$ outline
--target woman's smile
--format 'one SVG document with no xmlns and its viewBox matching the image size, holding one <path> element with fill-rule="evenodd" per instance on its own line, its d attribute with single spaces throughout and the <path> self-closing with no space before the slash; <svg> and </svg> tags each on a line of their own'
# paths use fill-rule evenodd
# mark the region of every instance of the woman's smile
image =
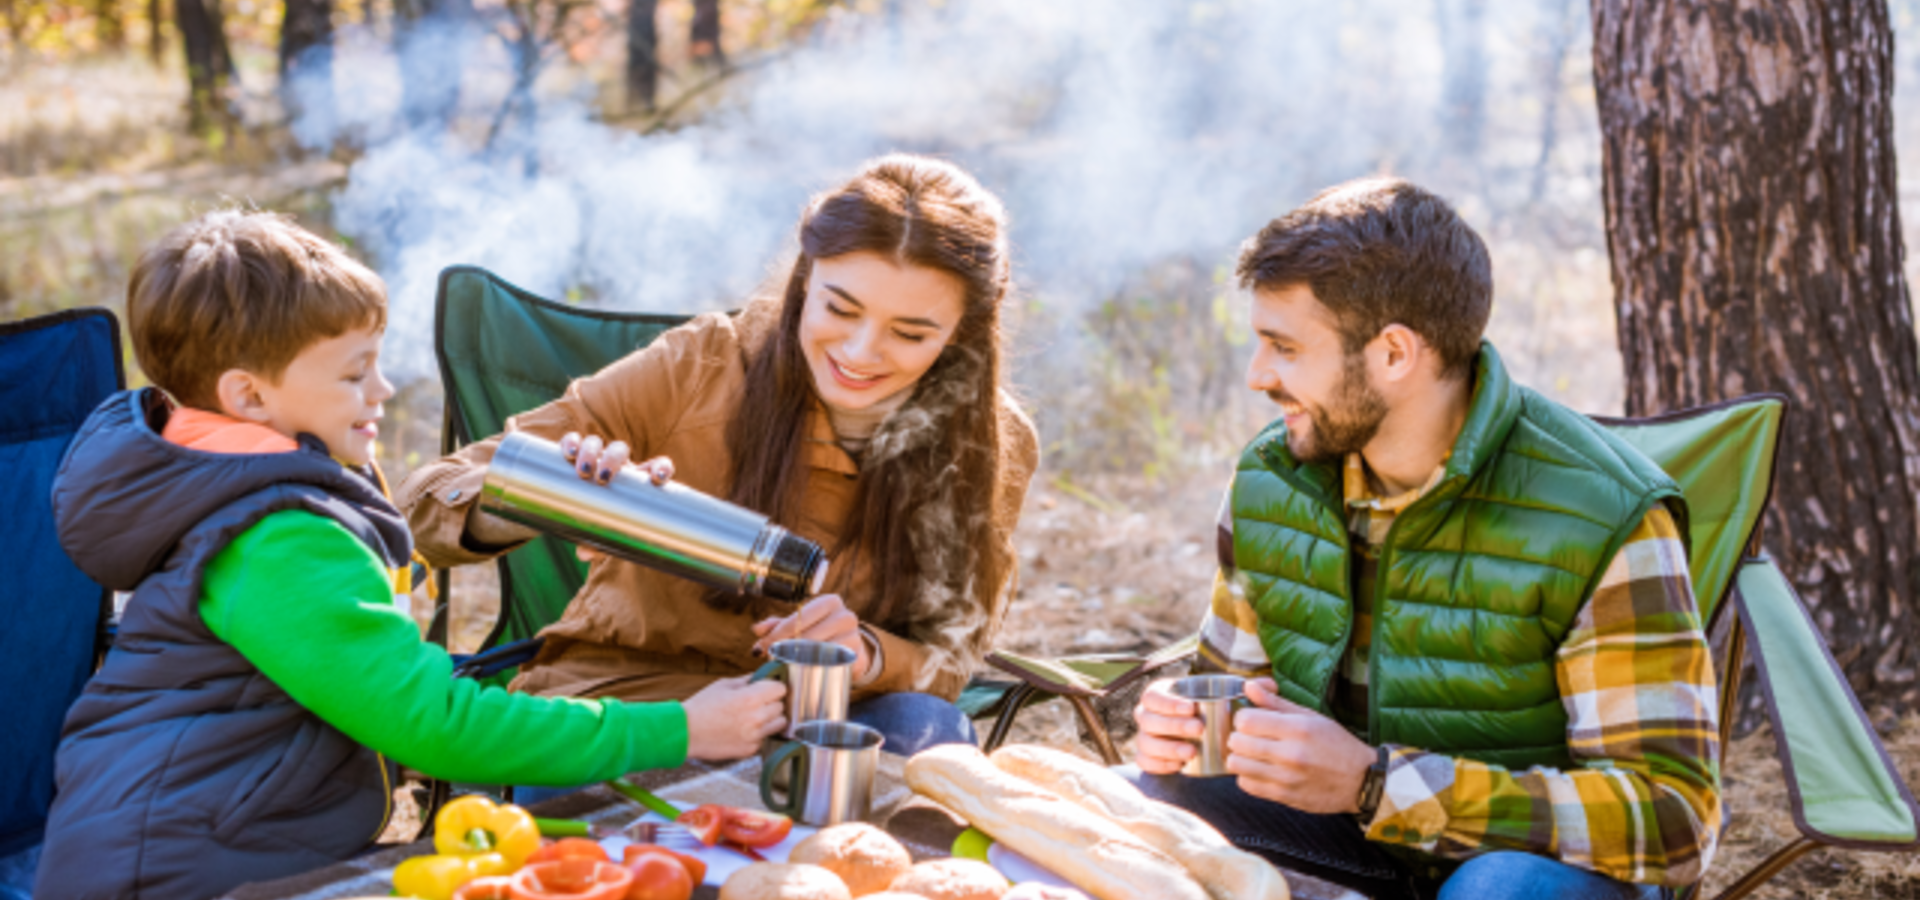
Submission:
<svg viewBox="0 0 1920 900">
<path fill-rule="evenodd" d="M 827 357 L 832 374 L 839 383 L 851 390 L 866 390 L 876 386 L 886 378 L 886 373 L 867 374 L 842 364 L 830 354 Z"/>
</svg>

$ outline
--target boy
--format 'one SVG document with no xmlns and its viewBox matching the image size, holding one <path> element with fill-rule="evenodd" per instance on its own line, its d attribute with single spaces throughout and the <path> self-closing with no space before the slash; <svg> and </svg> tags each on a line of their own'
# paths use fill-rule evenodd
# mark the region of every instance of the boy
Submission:
<svg viewBox="0 0 1920 900">
<path fill-rule="evenodd" d="M 117 394 L 94 413 L 71 447 L 55 484 L 54 505 L 62 545 L 84 571 L 111 589 L 132 591 L 113 651 L 68 715 L 57 759 L 57 789 L 35 891 L 42 898 L 207 897 L 245 882 L 281 877 L 350 857 L 381 835 L 390 812 L 395 761 L 453 781 L 574 785 L 699 758 L 743 758 L 784 725 L 778 684 L 726 680 L 682 703 L 633 704 L 517 696 L 450 677 L 451 663 L 392 602 L 411 554 L 411 538 L 370 468 L 382 403 L 394 394 L 376 366 L 386 318 L 384 288 L 376 276 L 333 246 L 276 215 L 216 212 L 173 231 L 139 260 L 127 295 L 130 332 L 138 361 L 156 387 Z"/>
</svg>

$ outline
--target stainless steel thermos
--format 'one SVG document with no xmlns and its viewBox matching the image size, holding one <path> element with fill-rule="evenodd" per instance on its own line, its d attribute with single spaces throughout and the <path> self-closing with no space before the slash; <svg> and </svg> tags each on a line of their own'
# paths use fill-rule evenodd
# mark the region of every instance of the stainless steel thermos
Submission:
<svg viewBox="0 0 1920 900">
<path fill-rule="evenodd" d="M 556 444 L 521 432 L 505 435 L 488 467 L 481 504 L 491 514 L 724 591 L 794 601 L 819 593 L 829 565 L 820 546 L 770 522 L 765 516 L 673 482 L 657 486 L 640 470 L 625 466 L 604 486 L 582 478 Z"/>
</svg>

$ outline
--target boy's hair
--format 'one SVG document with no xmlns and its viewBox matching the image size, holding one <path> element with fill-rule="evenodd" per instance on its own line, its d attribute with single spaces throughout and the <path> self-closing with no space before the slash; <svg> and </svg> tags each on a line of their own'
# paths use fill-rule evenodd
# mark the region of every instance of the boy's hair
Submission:
<svg viewBox="0 0 1920 900">
<path fill-rule="evenodd" d="M 1323 191 L 1300 207 L 1273 221 L 1242 245 L 1236 273 L 1243 288 L 1274 289 L 1305 284 L 1334 317 L 1347 353 L 1355 353 L 1389 324 L 1399 323 L 1419 334 L 1438 351 L 1447 377 L 1469 376 L 1490 313 L 1492 289 L 1490 256 L 1483 241 L 1444 200 L 1400 178 L 1376 177 L 1348 182 Z"/>
<path fill-rule="evenodd" d="M 229 369 L 244 369 L 277 383 L 294 358 L 313 343 L 359 329 L 386 327 L 386 291 L 379 277 L 337 247 L 281 215 L 257 211 L 225 210 L 207 214 L 174 229 L 143 254 L 133 271 L 127 297 L 129 330 L 136 359 L 150 380 L 183 405 L 218 412 L 217 381 Z"/>
</svg>

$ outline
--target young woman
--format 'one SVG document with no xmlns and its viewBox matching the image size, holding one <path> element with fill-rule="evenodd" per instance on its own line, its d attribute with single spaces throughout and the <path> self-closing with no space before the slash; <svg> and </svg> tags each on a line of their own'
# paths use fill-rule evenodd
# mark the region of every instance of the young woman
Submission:
<svg viewBox="0 0 1920 900">
<path fill-rule="evenodd" d="M 781 294 L 756 300 L 736 315 L 705 314 L 590 377 L 575 382 L 561 399 L 510 420 L 507 427 L 558 441 L 585 477 L 603 482 L 631 458 L 662 482 L 666 477 L 756 510 L 827 549 L 831 562 L 826 592 L 803 605 L 725 594 L 618 559 L 589 553 L 590 576 L 513 688 L 538 694 L 649 700 L 686 698 L 715 680 L 751 673 L 772 641 L 796 637 L 837 642 L 857 652 L 851 718 L 882 730 L 888 750 L 906 755 L 935 743 L 973 740 L 971 724 L 952 704 L 999 629 L 1016 568 L 1011 538 L 1039 454 L 1033 425 L 1001 386 L 1003 348 L 999 314 L 1010 283 L 1004 215 L 1000 202 L 959 168 L 939 160 L 895 155 L 870 162 L 848 183 L 813 199 L 799 223 L 800 251 Z M 422 552 L 436 565 L 470 564 L 507 551 L 532 533 L 480 511 L 475 503 L 498 438 L 480 442 L 413 473 L 398 492 Z"/>
</svg>

